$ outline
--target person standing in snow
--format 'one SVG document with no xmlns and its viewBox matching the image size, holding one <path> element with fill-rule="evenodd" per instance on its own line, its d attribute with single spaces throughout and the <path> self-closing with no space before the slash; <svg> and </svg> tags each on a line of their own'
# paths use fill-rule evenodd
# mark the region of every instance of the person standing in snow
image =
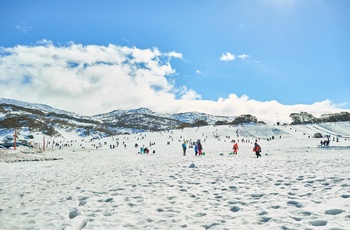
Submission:
<svg viewBox="0 0 350 230">
<path fill-rule="evenodd" d="M 198 146 L 196 142 L 194 146 L 195 156 L 197 156 L 198 152 Z"/>
<path fill-rule="evenodd" d="M 258 159 L 258 157 L 261 157 L 260 151 L 261 153 L 261 148 L 259 144 L 256 142 L 255 142 L 253 150 L 253 153 L 254 151 Z"/>
<path fill-rule="evenodd" d="M 236 141 L 233 146 L 233 154 L 236 154 L 237 155 L 239 147 L 238 148 L 238 144 Z"/>
<path fill-rule="evenodd" d="M 186 151 L 187 147 L 186 142 L 185 140 L 182 145 L 183 151 L 183 156 L 186 156 Z"/>
<path fill-rule="evenodd" d="M 199 138 L 197 142 L 198 150 L 198 155 L 202 155 L 202 149 L 203 151 L 202 145 L 200 141 L 200 140 Z"/>
</svg>

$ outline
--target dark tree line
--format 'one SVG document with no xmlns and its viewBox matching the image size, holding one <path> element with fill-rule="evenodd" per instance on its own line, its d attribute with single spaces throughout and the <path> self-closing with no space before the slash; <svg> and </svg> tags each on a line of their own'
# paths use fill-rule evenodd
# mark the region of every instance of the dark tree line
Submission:
<svg viewBox="0 0 350 230">
<path fill-rule="evenodd" d="M 319 117 L 321 118 L 317 118 L 312 115 L 312 114 L 305 112 L 302 112 L 298 113 L 292 113 L 291 112 L 290 117 L 292 120 L 292 125 L 301 124 L 310 124 L 328 122 L 333 122 L 350 121 L 350 113 L 346 112 L 343 112 L 331 114 L 324 114 Z"/>
<path fill-rule="evenodd" d="M 222 121 L 218 121 L 214 124 L 217 125 L 237 125 L 247 123 L 259 123 L 264 124 L 266 123 L 262 121 L 258 121 L 258 120 L 255 116 L 248 114 L 242 114 L 244 115 L 237 116 L 232 122 Z"/>
</svg>

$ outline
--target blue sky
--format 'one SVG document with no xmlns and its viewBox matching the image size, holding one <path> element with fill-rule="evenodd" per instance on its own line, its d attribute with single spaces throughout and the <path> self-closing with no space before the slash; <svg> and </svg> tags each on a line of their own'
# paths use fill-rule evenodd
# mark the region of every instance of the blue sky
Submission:
<svg viewBox="0 0 350 230">
<path fill-rule="evenodd" d="M 84 114 L 104 112 L 132 107 L 145 107 L 162 112 L 180 112 L 194 110 L 225 115 L 235 115 L 250 113 L 262 118 L 285 116 L 292 112 L 307 111 L 319 114 L 350 109 L 350 59 L 350 0 L 244 0 L 140 1 L 44 1 L 40 0 L 26 1 L 0 1 L 0 65 L 1 97 L 38 102 Z M 99 53 L 108 52 L 108 46 L 112 56 L 88 62 Z M 128 63 L 129 81 L 120 79 L 119 71 L 125 73 L 124 63 Z M 120 54 L 130 59 L 102 66 Z M 63 68 L 62 62 L 87 67 L 80 70 Z M 18 87 L 14 90 L 10 81 L 18 81 Z M 92 95 L 98 105 L 91 108 Z M 40 63 L 52 59 L 61 62 Z M 111 93 L 98 95 L 98 91 Z M 142 92 L 152 90 L 150 95 Z M 121 96 L 116 91 L 125 91 Z M 83 55 L 83 59 L 74 59 Z M 36 91 L 29 90 L 35 86 Z M 135 86 L 128 88 L 129 83 Z M 74 95 L 75 103 L 71 99 Z M 126 91 L 130 97 L 125 96 Z"/>
</svg>

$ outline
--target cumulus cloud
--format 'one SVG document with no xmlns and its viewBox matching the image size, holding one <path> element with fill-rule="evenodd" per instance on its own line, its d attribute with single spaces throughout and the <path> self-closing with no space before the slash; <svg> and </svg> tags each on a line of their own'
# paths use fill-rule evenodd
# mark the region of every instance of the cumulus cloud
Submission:
<svg viewBox="0 0 350 230">
<path fill-rule="evenodd" d="M 281 122 L 290 122 L 289 113 L 303 111 L 310 112 L 315 115 L 339 111 L 331 102 L 327 100 L 310 105 L 297 105 L 287 106 L 274 101 L 257 101 L 245 95 L 240 97 L 235 94 L 231 94 L 226 98 L 220 98 L 216 101 L 210 100 L 203 100 L 201 94 L 186 86 L 175 87 L 176 78 L 170 78 L 166 77 L 170 75 L 176 76 L 176 71 L 171 65 L 171 58 L 182 59 L 182 54 L 177 52 L 163 53 L 156 48 L 148 49 L 141 49 L 134 47 L 117 46 L 112 44 L 107 46 L 91 45 L 85 45 L 70 43 L 64 46 L 55 46 L 51 41 L 42 41 L 36 45 L 30 46 L 0 47 L 0 87 L 1 97 L 31 102 L 47 104 L 51 106 L 84 115 L 92 115 L 111 111 L 117 109 L 130 109 L 145 107 L 157 112 L 175 113 L 180 112 L 197 111 L 210 114 L 235 116 L 243 114 L 251 114 L 266 122 L 275 122 L 278 116 Z M 226 59 L 233 58 L 226 54 Z"/>
<path fill-rule="evenodd" d="M 182 100 L 199 100 L 201 99 L 201 95 L 197 93 L 197 92 L 191 89 L 187 89 L 187 87 L 183 86 L 182 94 L 181 99 Z"/>
<path fill-rule="evenodd" d="M 58 47 L 49 42 L 44 42 L 35 46 L 19 46 L 1 49 L 0 63 L 0 79 L 2 96 L 10 98 L 46 103 L 52 106 L 85 114 L 91 114 L 118 108 L 132 108 L 140 106 L 151 107 L 165 102 L 174 97 L 173 93 L 174 87 L 171 82 L 167 81 L 166 76 L 174 74 L 175 71 L 164 57 L 182 57 L 175 52 L 164 54 L 157 49 L 140 49 L 133 47 L 122 47 L 113 45 L 103 46 L 91 45 L 87 46 L 71 43 L 66 46 Z"/>
<path fill-rule="evenodd" d="M 221 61 L 230 61 L 235 60 L 235 55 L 234 55 L 229 52 L 227 52 L 223 54 L 222 55 L 220 58 Z"/>
</svg>

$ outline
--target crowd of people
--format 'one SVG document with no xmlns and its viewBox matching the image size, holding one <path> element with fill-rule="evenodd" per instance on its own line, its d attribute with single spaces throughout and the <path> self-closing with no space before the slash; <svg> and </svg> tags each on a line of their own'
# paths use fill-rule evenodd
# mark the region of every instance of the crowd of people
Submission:
<svg viewBox="0 0 350 230">
<path fill-rule="evenodd" d="M 254 154 L 257 158 L 262 157 L 262 148 L 258 143 L 260 142 L 260 138 L 255 139 L 251 138 L 244 138 L 238 134 L 236 139 L 232 139 L 232 137 L 227 135 L 225 136 L 220 135 L 216 129 L 213 133 L 213 137 L 219 141 L 230 142 L 232 143 L 232 149 L 229 155 L 238 155 L 239 149 L 240 151 L 239 144 L 253 144 L 253 148 L 252 150 Z M 188 156 L 188 150 L 193 148 L 195 156 L 201 156 L 206 154 L 203 152 L 203 148 L 201 139 L 194 141 L 190 139 L 185 140 L 182 134 L 178 140 L 181 144 L 182 148 L 182 156 Z M 141 148 L 136 142 L 135 148 L 139 148 L 138 153 L 143 154 L 154 153 L 156 152 L 154 148 L 155 142 L 149 142 L 146 148 L 144 144 Z M 123 141 L 118 138 L 111 137 L 114 143 L 109 145 L 110 149 L 116 149 L 120 145 L 125 148 L 127 148 L 125 139 L 126 141 L 130 137 L 124 137 Z M 90 141 L 92 146 L 99 149 L 106 145 L 110 143 L 99 141 L 102 139 L 97 139 L 97 144 L 94 139 Z M 165 131 L 159 134 L 164 135 L 169 133 L 167 145 L 169 145 L 174 141 L 173 132 L 171 131 Z M 320 141 L 320 146 L 329 146 L 331 137 L 330 135 L 325 135 L 326 139 Z M 69 147 L 73 143 L 63 143 L 53 142 L 52 147 L 54 145 L 60 149 L 63 147 Z M 137 139 L 137 142 L 145 140 L 146 134 L 142 133 Z M 204 143 L 207 140 L 208 136 L 206 136 L 204 132 L 200 135 Z M 339 137 L 333 137 L 333 142 L 339 142 Z M 44 144 L 50 144 L 51 142 L 49 141 Z M 85 148 L 81 143 L 80 145 Z"/>
<path fill-rule="evenodd" d="M 329 146 L 330 140 L 328 139 L 326 140 L 321 140 L 320 143 L 321 146 Z"/>
<path fill-rule="evenodd" d="M 195 156 L 199 155 L 199 156 L 203 155 L 202 149 L 203 150 L 202 144 L 200 139 L 199 138 L 196 142 L 190 143 L 193 144 L 189 146 L 192 148 L 194 148 L 194 150 Z M 183 156 L 186 156 L 187 146 L 188 141 L 184 140 L 183 144 L 182 145 L 183 152 Z"/>
</svg>

